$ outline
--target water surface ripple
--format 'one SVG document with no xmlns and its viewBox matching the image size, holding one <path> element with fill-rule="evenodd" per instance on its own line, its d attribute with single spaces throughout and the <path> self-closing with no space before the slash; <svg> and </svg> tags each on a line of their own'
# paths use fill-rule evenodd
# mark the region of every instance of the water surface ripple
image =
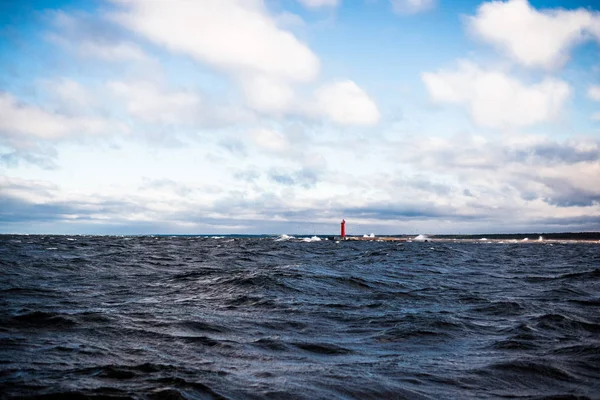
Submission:
<svg viewBox="0 0 600 400">
<path fill-rule="evenodd" d="M 559 244 L 319 242 L 277 241 L 272 238 L 21 236 L 0 235 L 0 391 L 2 398 L 141 399 L 343 399 L 542 398 L 555 399 L 600 398 L 600 247 L 596 244 Z"/>
</svg>

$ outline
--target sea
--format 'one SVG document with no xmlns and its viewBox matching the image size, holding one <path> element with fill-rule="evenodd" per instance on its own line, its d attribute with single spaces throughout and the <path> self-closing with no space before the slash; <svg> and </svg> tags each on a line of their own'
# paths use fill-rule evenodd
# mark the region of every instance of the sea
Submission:
<svg viewBox="0 0 600 400">
<path fill-rule="evenodd" d="M 600 243 L 447 241 L 379 242 L 280 237 L 1 235 L 0 240 L 0 398 L 5 399 L 512 399 L 600 399 Z"/>
</svg>

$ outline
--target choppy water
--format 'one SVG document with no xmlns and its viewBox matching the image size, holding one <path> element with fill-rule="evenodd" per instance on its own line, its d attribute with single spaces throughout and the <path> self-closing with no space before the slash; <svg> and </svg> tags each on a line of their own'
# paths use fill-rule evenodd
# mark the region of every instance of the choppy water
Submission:
<svg viewBox="0 0 600 400">
<path fill-rule="evenodd" d="M 541 244 L 322 242 L 307 243 L 259 238 L 132 237 L 0 236 L 0 392 L 4 398 L 31 396 L 42 398 L 332 399 L 455 398 L 600 398 L 600 244 Z"/>
</svg>

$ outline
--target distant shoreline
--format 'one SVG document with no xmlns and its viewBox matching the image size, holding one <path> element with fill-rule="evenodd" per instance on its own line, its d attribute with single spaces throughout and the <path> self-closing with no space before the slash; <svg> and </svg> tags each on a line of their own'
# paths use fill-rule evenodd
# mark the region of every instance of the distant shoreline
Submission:
<svg viewBox="0 0 600 400">
<path fill-rule="evenodd" d="M 544 241 L 557 240 L 562 241 L 566 240 L 587 241 L 595 241 L 600 240 L 600 232 L 565 232 L 563 233 L 525 233 L 503 234 L 426 234 L 425 237 L 430 240 L 442 240 L 446 241 L 451 240 L 471 240 L 480 241 L 484 239 L 491 241 L 516 240 L 519 241 L 538 241 L 541 236 Z M 382 237 L 393 237 L 410 239 L 414 239 L 416 235 L 379 235 Z"/>
<path fill-rule="evenodd" d="M 529 243 L 533 244 L 572 243 L 589 243 L 600 244 L 600 239 L 547 239 L 542 237 L 542 240 L 528 237 L 523 239 L 509 238 L 502 239 L 494 238 L 490 239 L 486 238 L 444 238 L 435 236 L 417 239 L 408 237 L 391 237 L 387 236 L 373 237 L 355 237 L 351 236 L 346 238 L 345 241 L 353 242 L 356 241 L 394 242 L 420 242 L 443 243 L 491 243 L 510 244 Z"/>
<path fill-rule="evenodd" d="M 596 242 L 600 241 L 600 232 L 564 232 L 562 233 L 525 233 L 503 234 L 450 234 L 426 235 L 419 237 L 417 241 L 448 242 L 454 241 L 467 242 L 482 242 L 486 241 L 493 242 L 565 242 Z M 412 235 L 381 235 L 380 238 L 389 238 L 406 239 L 415 241 L 416 236 Z M 378 240 L 376 236 L 370 239 Z M 358 235 L 353 237 L 359 237 Z"/>
<path fill-rule="evenodd" d="M 518 233 L 496 234 L 428 234 L 422 235 L 420 241 L 426 240 L 439 242 L 458 241 L 488 241 L 492 242 L 509 241 L 534 242 L 539 242 L 539 238 L 542 237 L 542 242 L 568 241 L 589 242 L 600 241 L 600 232 L 563 232 L 561 233 Z M 166 234 L 162 233 L 158 234 L 88 234 L 84 233 L 74 234 L 66 234 L 44 233 L 39 234 L 15 233 L 0 233 L 0 237 L 15 236 L 98 236 L 151 237 L 199 237 L 216 238 L 220 237 L 237 238 L 246 238 L 277 237 L 282 234 Z M 391 235 L 376 235 L 369 239 L 373 240 L 398 239 L 414 241 L 417 236 L 416 234 L 395 234 Z M 302 238 L 316 236 L 323 238 L 335 237 L 339 239 L 339 234 L 290 234 L 291 237 Z M 357 239 L 367 239 L 360 235 L 353 235 L 351 234 L 346 237 Z"/>
</svg>

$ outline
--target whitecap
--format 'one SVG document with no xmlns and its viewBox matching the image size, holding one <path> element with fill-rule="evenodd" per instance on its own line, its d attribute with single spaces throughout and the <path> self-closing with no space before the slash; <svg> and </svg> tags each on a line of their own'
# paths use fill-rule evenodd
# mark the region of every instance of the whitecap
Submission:
<svg viewBox="0 0 600 400">
<path fill-rule="evenodd" d="M 286 241 L 291 239 L 295 239 L 295 237 L 294 236 L 290 236 L 286 234 L 282 234 L 282 235 L 275 239 L 275 241 Z"/>
<path fill-rule="evenodd" d="M 310 238 L 303 238 L 302 240 L 305 242 L 311 242 L 322 241 L 320 240 L 322 239 L 317 236 L 313 236 Z"/>
</svg>

